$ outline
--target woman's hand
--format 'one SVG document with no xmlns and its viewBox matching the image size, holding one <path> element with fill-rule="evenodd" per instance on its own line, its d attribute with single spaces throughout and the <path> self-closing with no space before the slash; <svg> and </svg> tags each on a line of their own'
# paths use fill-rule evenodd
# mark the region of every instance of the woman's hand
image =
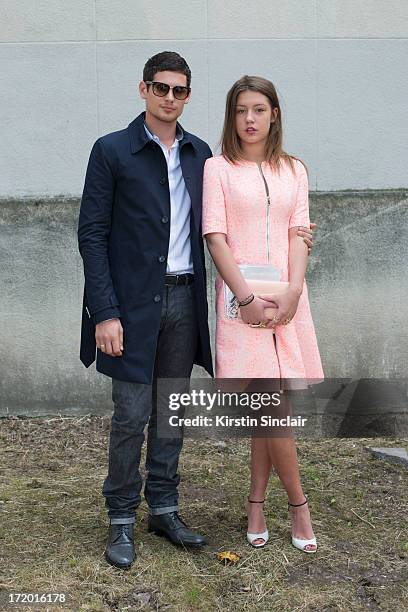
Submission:
<svg viewBox="0 0 408 612">
<path fill-rule="evenodd" d="M 275 317 L 268 324 L 267 328 L 273 328 L 279 324 L 285 325 L 289 323 L 296 313 L 301 293 L 300 292 L 290 287 L 283 293 L 275 296 L 258 296 L 264 302 L 269 302 L 269 307 L 271 302 L 278 307 Z"/>
<path fill-rule="evenodd" d="M 255 325 L 261 322 L 267 322 L 265 315 L 264 309 L 271 306 L 269 302 L 267 302 L 259 297 L 255 297 L 253 301 L 248 304 L 248 305 L 240 307 L 240 311 L 241 317 L 244 323 L 251 324 Z"/>
</svg>

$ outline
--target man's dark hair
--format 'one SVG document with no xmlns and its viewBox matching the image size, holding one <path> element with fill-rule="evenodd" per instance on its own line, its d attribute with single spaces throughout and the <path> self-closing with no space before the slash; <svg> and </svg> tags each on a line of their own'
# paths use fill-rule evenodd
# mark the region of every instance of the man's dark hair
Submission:
<svg viewBox="0 0 408 612">
<path fill-rule="evenodd" d="M 176 52 L 166 51 L 157 54 L 148 59 L 143 70 L 143 81 L 153 81 L 156 73 L 163 71 L 171 71 L 180 73 L 185 75 L 187 79 L 187 87 L 189 87 L 191 82 L 191 71 L 185 59 Z"/>
</svg>

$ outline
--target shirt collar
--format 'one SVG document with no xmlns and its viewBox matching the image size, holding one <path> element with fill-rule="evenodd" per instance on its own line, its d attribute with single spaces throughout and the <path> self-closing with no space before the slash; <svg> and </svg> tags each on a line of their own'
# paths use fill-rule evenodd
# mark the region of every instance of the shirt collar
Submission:
<svg viewBox="0 0 408 612">
<path fill-rule="evenodd" d="M 145 112 L 141 112 L 128 126 L 128 131 L 130 143 L 131 153 L 135 154 L 142 150 L 151 140 L 144 128 L 145 116 Z M 191 145 L 193 153 L 196 154 L 199 149 L 196 141 L 191 134 L 184 130 L 182 130 L 183 136 L 179 146 L 183 148 L 185 144 Z"/>
<path fill-rule="evenodd" d="M 178 144 L 184 137 L 184 133 L 180 125 L 178 123 L 176 126 L 176 133 L 175 137 L 176 139 L 172 146 L 175 144 L 179 145 Z M 146 133 L 148 137 L 158 143 L 160 143 L 161 142 L 158 136 L 152 133 L 148 128 L 145 122 L 143 124 Z M 177 143 L 175 142 L 178 141 Z"/>
</svg>

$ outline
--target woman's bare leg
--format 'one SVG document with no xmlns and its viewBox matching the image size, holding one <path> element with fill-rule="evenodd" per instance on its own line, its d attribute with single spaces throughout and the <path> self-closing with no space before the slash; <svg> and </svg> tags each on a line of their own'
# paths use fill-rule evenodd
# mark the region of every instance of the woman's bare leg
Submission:
<svg viewBox="0 0 408 612">
<path fill-rule="evenodd" d="M 301 484 L 295 442 L 293 436 L 288 437 L 272 437 L 268 438 L 268 450 L 269 456 L 282 483 L 287 493 L 289 502 L 293 504 L 301 504 L 306 499 Z M 292 532 L 293 536 L 303 539 L 310 539 L 314 537 L 309 511 L 308 504 L 295 508 L 290 506 L 290 510 L 292 521 Z M 309 550 L 315 550 L 313 545 L 305 547 Z"/>
<path fill-rule="evenodd" d="M 249 499 L 256 501 L 262 501 L 265 497 L 267 487 L 272 466 L 272 462 L 268 450 L 268 439 L 264 438 L 254 437 L 251 442 L 251 479 Z M 251 503 L 247 503 L 248 523 L 248 533 L 263 533 L 266 529 L 266 525 L 263 510 L 263 504 Z M 262 543 L 262 539 L 256 539 L 254 544 Z"/>
<path fill-rule="evenodd" d="M 274 467 L 287 493 L 289 502 L 293 504 L 300 504 L 305 501 L 305 497 L 300 480 L 299 468 L 295 443 L 291 427 L 283 428 L 276 432 L 276 436 L 271 435 L 267 438 L 253 437 L 251 445 L 251 478 L 250 499 L 260 501 L 264 499 L 272 467 Z M 308 504 L 298 507 L 289 507 L 292 520 L 292 536 L 303 539 L 311 539 L 314 535 L 309 512 Z M 253 533 L 259 533 L 265 531 L 266 527 L 262 504 L 247 504 L 248 518 L 248 532 Z M 281 404 L 278 410 L 273 412 L 270 416 L 284 417 L 291 414 L 291 408 L 288 397 L 284 392 L 281 396 Z M 313 545 L 305 547 L 309 550 L 315 550 Z"/>
</svg>

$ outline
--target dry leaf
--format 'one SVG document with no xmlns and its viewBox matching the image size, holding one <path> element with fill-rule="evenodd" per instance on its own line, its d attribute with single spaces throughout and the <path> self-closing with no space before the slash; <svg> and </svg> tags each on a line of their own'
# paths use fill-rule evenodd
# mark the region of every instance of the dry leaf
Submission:
<svg viewBox="0 0 408 612">
<path fill-rule="evenodd" d="M 219 561 L 223 562 L 225 564 L 233 564 L 237 563 L 240 559 L 240 556 L 233 552 L 229 551 L 225 551 L 223 552 L 217 553 L 217 557 Z"/>
</svg>

